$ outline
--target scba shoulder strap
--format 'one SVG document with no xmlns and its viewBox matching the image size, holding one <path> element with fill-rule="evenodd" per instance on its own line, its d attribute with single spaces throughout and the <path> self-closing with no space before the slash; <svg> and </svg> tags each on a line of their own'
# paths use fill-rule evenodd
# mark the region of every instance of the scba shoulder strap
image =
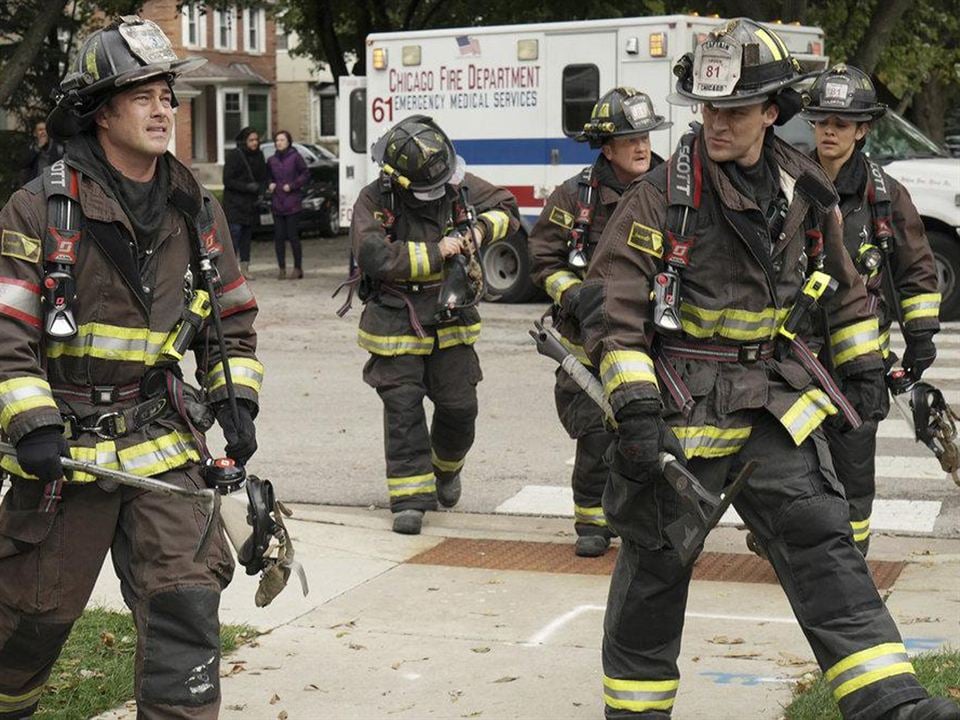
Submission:
<svg viewBox="0 0 960 720">
<path fill-rule="evenodd" d="M 67 339 L 76 335 L 77 327 L 74 312 L 77 298 L 74 268 L 82 235 L 82 213 L 79 200 L 79 174 L 61 159 L 44 171 L 42 185 L 47 204 L 47 226 L 43 241 L 44 274 L 41 291 L 45 314 L 44 329 L 46 336 L 55 340 Z"/>
</svg>

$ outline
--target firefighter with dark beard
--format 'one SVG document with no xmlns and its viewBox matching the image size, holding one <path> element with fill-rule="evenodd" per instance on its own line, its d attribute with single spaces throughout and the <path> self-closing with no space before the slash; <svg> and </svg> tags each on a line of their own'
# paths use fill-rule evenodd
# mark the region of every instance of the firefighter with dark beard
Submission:
<svg viewBox="0 0 960 720">
<path fill-rule="evenodd" d="M 161 30 L 153 22 L 128 15 L 91 34 L 80 47 L 48 122 L 52 133 L 66 139 L 66 157 L 14 194 L 0 214 L 0 425 L 17 454 L 1 460 L 14 479 L 0 510 L 0 719 L 32 716 L 56 659 L 89 598 L 108 550 L 137 629 L 134 688 L 138 719 L 217 718 L 220 701 L 219 595 L 230 580 L 235 566 L 222 530 L 214 532 L 205 556 L 193 559 L 207 514 L 201 507 L 160 493 L 100 483 L 88 472 L 63 473 L 62 456 L 195 490 L 206 487 L 201 462 L 209 457 L 203 434 L 217 416 L 227 440 L 226 455 L 242 466 L 257 449 L 254 423 L 264 368 L 256 359 L 256 300 L 239 272 L 223 210 L 167 148 L 174 124 L 174 79 L 205 61 L 198 58 L 178 59 Z M 206 392 L 201 396 L 185 383 L 177 361 L 192 348 Z M 210 329 L 210 306 L 219 308 L 223 345 Z M 219 285 L 211 288 L 205 268 L 219 275 Z M 229 392 L 224 371 L 228 369 L 235 392 Z"/>
<path fill-rule="evenodd" d="M 476 384 L 483 378 L 474 345 L 480 336 L 481 320 L 476 306 L 482 294 L 470 289 L 466 267 L 474 280 L 477 264 L 470 259 L 481 244 L 501 241 L 519 228 L 518 206 L 511 193 L 467 172 L 448 137 L 428 116 L 414 115 L 391 127 L 374 147 L 374 155 L 381 168 L 380 177 L 361 191 L 353 211 L 351 242 L 360 275 L 359 296 L 365 302 L 357 343 L 371 354 L 362 374 L 366 383 L 376 389 L 383 402 L 387 484 L 395 533 L 419 534 L 426 511 L 455 506 L 461 495 L 461 471 L 474 439 L 477 404 Z M 423 404 L 428 397 L 435 407 L 429 429 Z"/>
<path fill-rule="evenodd" d="M 581 283 L 597 243 L 624 190 L 632 181 L 664 161 L 651 151 L 650 132 L 669 128 L 673 124 L 656 113 L 648 96 L 631 88 L 618 87 L 603 95 L 594 106 L 590 119 L 577 139 L 600 151 L 597 160 L 554 190 L 528 239 L 533 281 L 553 298 L 553 321 L 564 343 L 585 365 L 590 363 L 583 350 L 577 310 Z M 561 422 L 572 439 L 576 440 L 576 455 L 572 478 L 577 556 L 601 557 L 609 546 L 612 535 L 603 514 L 601 499 L 608 473 L 604 455 L 614 437 L 606 428 L 601 411 L 561 368 L 556 373 L 555 401 Z"/>
<path fill-rule="evenodd" d="M 718 25 L 678 62 L 676 89 L 669 102 L 700 105 L 704 124 L 683 137 L 671 159 L 630 186 L 609 221 L 581 290 L 580 309 L 588 355 L 598 369 L 618 426 L 617 446 L 603 504 L 608 523 L 622 540 L 607 602 L 602 653 L 605 712 L 608 718 L 669 718 L 680 686 L 678 659 L 691 574 L 664 530 L 688 511 L 659 469 L 672 456 L 683 462 L 708 490 L 718 493 L 751 461 L 758 463 L 732 504 L 764 548 L 844 718 L 860 720 L 959 720 L 960 708 L 948 698 L 930 698 L 917 679 L 902 639 L 852 538 L 847 502 L 832 470 L 821 425 L 828 419 L 855 427 L 878 416 L 885 390 L 876 316 L 868 305 L 866 290 L 845 248 L 832 184 L 815 163 L 773 135 L 773 127 L 801 110 L 799 64 L 776 33 L 743 17 Z M 825 348 L 841 381 L 838 387 L 810 346 Z"/>
<path fill-rule="evenodd" d="M 887 107 L 877 102 L 875 87 L 867 74 L 854 67 L 841 64 L 821 74 L 808 92 L 802 117 L 812 123 L 817 146 L 812 155 L 835 185 L 843 218 L 844 244 L 865 281 L 870 303 L 878 316 L 881 351 L 888 369 L 896 363 L 898 357 L 890 352 L 890 327 L 900 318 L 906 346 L 902 365 L 913 380 L 918 381 L 937 356 L 933 337 L 939 330 L 939 295 L 936 265 L 921 219 L 906 189 L 862 152 L 873 121 L 883 116 Z M 834 465 L 847 497 L 854 540 L 865 555 L 869 547 L 871 510 L 875 493 L 875 465 L 877 421 L 868 421 L 856 432 L 826 427 Z M 889 402 L 883 397 L 884 415 Z"/>
</svg>

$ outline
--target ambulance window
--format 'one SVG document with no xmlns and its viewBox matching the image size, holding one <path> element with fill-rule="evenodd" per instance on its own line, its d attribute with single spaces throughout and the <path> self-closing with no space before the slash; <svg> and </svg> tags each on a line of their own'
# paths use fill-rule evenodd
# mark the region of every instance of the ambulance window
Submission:
<svg viewBox="0 0 960 720">
<path fill-rule="evenodd" d="M 363 154 L 367 153 L 366 142 L 366 88 L 359 88 L 351 91 L 349 98 L 350 126 L 350 147 L 353 152 Z"/>
<path fill-rule="evenodd" d="M 562 85 L 563 127 L 564 133 L 568 135 L 575 135 L 582 132 L 584 125 L 589 121 L 592 109 L 599 97 L 599 71 L 596 65 L 589 64 L 567 65 L 563 71 Z"/>
</svg>

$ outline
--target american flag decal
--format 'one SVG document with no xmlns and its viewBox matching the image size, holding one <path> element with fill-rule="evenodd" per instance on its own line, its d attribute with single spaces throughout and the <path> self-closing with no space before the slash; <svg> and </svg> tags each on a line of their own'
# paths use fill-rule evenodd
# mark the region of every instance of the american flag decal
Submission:
<svg viewBox="0 0 960 720">
<path fill-rule="evenodd" d="M 456 39 L 460 56 L 479 56 L 481 53 L 479 43 L 476 38 L 464 35 L 465 36 L 457 36 Z"/>
</svg>

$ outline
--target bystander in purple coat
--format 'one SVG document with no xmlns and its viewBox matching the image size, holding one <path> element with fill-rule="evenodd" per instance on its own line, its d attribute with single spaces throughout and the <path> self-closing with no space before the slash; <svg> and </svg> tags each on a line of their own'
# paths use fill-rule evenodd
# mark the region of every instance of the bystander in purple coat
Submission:
<svg viewBox="0 0 960 720">
<path fill-rule="evenodd" d="M 272 191 L 272 212 L 274 219 L 274 238 L 278 269 L 278 279 L 286 279 L 286 244 L 290 243 L 293 253 L 294 267 L 290 279 L 299 279 L 303 277 L 302 262 L 302 254 L 298 228 L 299 216 L 302 206 L 302 189 L 309 179 L 309 172 L 303 159 L 293 145 L 292 136 L 286 131 L 278 131 L 274 137 L 276 152 L 267 161 L 269 187 Z"/>
</svg>

